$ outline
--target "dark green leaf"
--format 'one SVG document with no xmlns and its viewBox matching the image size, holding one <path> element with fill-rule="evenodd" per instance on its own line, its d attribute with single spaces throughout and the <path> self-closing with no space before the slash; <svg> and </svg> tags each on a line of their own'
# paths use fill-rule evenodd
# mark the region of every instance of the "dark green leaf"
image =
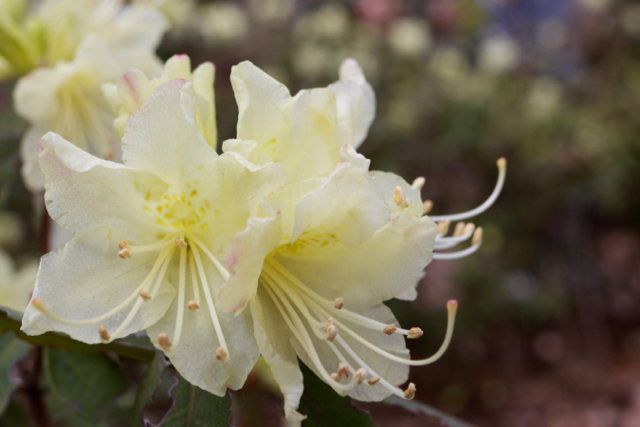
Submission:
<svg viewBox="0 0 640 427">
<path fill-rule="evenodd" d="M 153 401 L 153 397 L 161 381 L 162 375 L 165 370 L 170 364 L 161 352 L 156 352 L 156 355 L 150 364 L 145 375 L 145 377 L 139 387 L 134 406 L 132 427 L 144 427 L 144 412 L 147 405 Z"/>
<path fill-rule="evenodd" d="M 4 308 L 0 310 L 0 332 L 10 331 L 14 331 L 17 337 L 24 341 L 40 346 L 58 349 L 63 349 L 72 352 L 90 354 L 97 354 L 109 351 L 128 358 L 145 362 L 150 362 L 155 355 L 155 351 L 151 349 L 135 346 L 120 342 L 116 342 L 105 344 L 89 345 L 72 339 L 65 335 L 51 332 L 36 336 L 30 336 L 20 331 L 21 323 Z"/>
<path fill-rule="evenodd" d="M 12 333 L 5 333 L 0 336 L 0 414 L 2 414 L 9 402 L 11 394 L 18 385 L 10 379 L 11 371 L 15 363 L 26 355 L 29 349 L 29 345 L 25 342 L 20 340 Z"/>
<path fill-rule="evenodd" d="M 303 422 L 304 427 L 335 427 L 348 426 L 371 427 L 375 426 L 375 422 L 370 415 L 359 410 L 351 405 L 351 399 L 347 397 L 341 397 L 328 385 L 318 378 L 310 369 L 300 362 L 300 366 L 302 370 L 304 379 L 304 393 L 302 397 L 299 409 L 300 413 L 307 415 L 307 419 Z"/>
<path fill-rule="evenodd" d="M 126 378 L 115 362 L 105 355 L 92 355 L 73 353 L 46 348 L 43 352 L 43 365 L 47 381 L 53 394 L 68 406 L 73 407 L 81 418 L 92 421 L 103 420 L 111 420 L 123 415 L 123 411 L 116 406 L 114 401 L 126 389 L 128 384 Z"/>
<path fill-rule="evenodd" d="M 4 413 L 0 418 L 0 427 L 38 427 L 31 418 L 27 406 L 24 402 L 20 402 L 16 399 L 16 395 L 14 393 Z"/>
<path fill-rule="evenodd" d="M 472 425 L 458 419 L 421 402 L 410 400 L 405 400 L 395 396 L 391 396 L 384 400 L 385 403 L 400 406 L 407 410 L 417 413 L 421 413 L 438 418 L 445 422 L 447 427 L 473 427 Z"/>
<path fill-rule="evenodd" d="M 229 423 L 231 405 L 231 401 L 228 396 L 222 397 L 218 397 L 191 384 L 176 373 L 178 377 L 178 383 L 172 391 L 174 399 L 174 404 L 162 423 L 162 427 L 227 427 Z"/>
</svg>

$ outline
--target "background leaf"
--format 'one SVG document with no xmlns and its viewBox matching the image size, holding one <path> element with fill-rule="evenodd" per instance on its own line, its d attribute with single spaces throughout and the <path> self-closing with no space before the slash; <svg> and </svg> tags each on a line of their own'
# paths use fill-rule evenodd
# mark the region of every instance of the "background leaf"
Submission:
<svg viewBox="0 0 640 427">
<path fill-rule="evenodd" d="M 29 349 L 29 345 L 25 342 L 20 340 L 12 333 L 0 334 L 0 415 L 4 412 L 9 402 L 11 394 L 19 384 L 10 380 L 11 371 L 15 363 L 26 355 Z"/>
<path fill-rule="evenodd" d="M 54 399 L 58 399 L 61 407 L 68 407 L 73 408 L 80 418 L 90 421 L 95 425 L 100 421 L 104 421 L 109 425 L 120 425 L 115 420 L 122 420 L 127 418 L 127 411 L 118 407 L 115 403 L 116 398 L 125 391 L 128 385 L 126 378 L 114 361 L 105 355 L 90 355 L 60 351 L 47 348 L 43 352 L 43 363 L 44 371 Z"/>
<path fill-rule="evenodd" d="M 343 426 L 374 427 L 375 423 L 373 419 L 370 415 L 359 410 L 351 405 L 351 399 L 348 397 L 341 397 L 328 385 L 318 378 L 310 369 L 300 362 L 300 366 L 302 370 L 304 378 L 304 393 L 302 397 L 299 409 L 300 413 L 307 415 L 307 419 L 303 423 L 304 427 L 339 427 Z"/>
<path fill-rule="evenodd" d="M 222 397 L 218 397 L 191 384 L 183 378 L 176 372 L 178 383 L 172 390 L 172 394 L 174 398 L 174 405 L 162 423 L 162 427 L 225 427 L 229 426 L 229 421 L 231 405 L 231 401 L 228 396 Z"/>
<path fill-rule="evenodd" d="M 150 363 L 142 383 L 140 384 L 134 405 L 132 427 L 143 427 L 145 424 L 145 416 L 144 412 L 148 404 L 153 401 L 154 396 L 161 382 L 163 373 L 170 364 L 161 352 L 157 352 L 152 362 Z"/>
</svg>

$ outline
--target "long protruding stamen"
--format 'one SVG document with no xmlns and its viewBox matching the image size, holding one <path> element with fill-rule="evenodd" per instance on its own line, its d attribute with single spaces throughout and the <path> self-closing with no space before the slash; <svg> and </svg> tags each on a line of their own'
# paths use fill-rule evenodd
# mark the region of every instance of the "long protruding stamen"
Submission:
<svg viewBox="0 0 640 427">
<path fill-rule="evenodd" d="M 497 162 L 499 173 L 498 179 L 495 187 L 492 193 L 486 201 L 476 208 L 466 212 L 450 215 L 430 216 L 435 222 L 447 220 L 452 221 L 458 221 L 470 218 L 479 215 L 488 209 L 498 198 L 502 190 L 506 176 L 506 158 L 500 158 Z"/>
<path fill-rule="evenodd" d="M 306 286 L 294 275 L 290 273 L 287 269 L 271 257 L 264 264 L 264 271 L 272 275 L 281 275 L 290 282 L 305 293 L 307 297 L 323 305 L 327 309 L 333 310 L 334 307 L 332 302 L 325 299 Z M 339 316 L 352 322 L 370 329 L 383 331 L 387 325 L 343 308 L 342 309 L 333 311 L 334 315 Z M 409 330 L 398 327 L 395 333 L 405 335 L 409 335 Z"/>
<path fill-rule="evenodd" d="M 466 240 L 472 237 L 475 228 L 474 224 L 470 223 L 463 226 L 462 233 L 449 237 L 437 237 L 434 245 L 434 249 L 437 250 L 449 249 Z M 458 229 L 458 227 L 455 228 Z"/>
<path fill-rule="evenodd" d="M 120 254 L 121 257 L 126 258 L 130 257 L 133 253 L 142 253 L 156 250 L 164 248 L 171 240 L 175 239 L 175 234 L 170 234 L 163 239 L 155 243 L 147 245 L 139 245 L 141 246 L 130 245 L 125 239 L 119 243 L 119 248 L 121 249 Z M 122 256 L 124 252 L 125 256 Z"/>
<path fill-rule="evenodd" d="M 190 273 L 192 281 L 192 288 L 194 296 L 194 300 L 189 302 L 189 308 L 193 311 L 199 310 L 200 304 L 200 296 L 197 276 L 194 262 L 194 258 L 192 255 L 189 259 Z"/>
<path fill-rule="evenodd" d="M 475 230 L 472 241 L 472 245 L 468 248 L 461 251 L 448 253 L 443 253 L 433 252 L 433 259 L 438 260 L 450 260 L 462 258 L 470 255 L 474 253 L 478 250 L 481 245 L 482 241 L 482 227 L 479 227 Z"/>
<path fill-rule="evenodd" d="M 90 319 L 80 320 L 68 319 L 57 315 L 49 310 L 44 304 L 40 297 L 35 297 L 31 302 L 35 307 L 48 317 L 56 322 L 69 325 L 78 326 L 84 326 L 96 324 L 112 316 L 120 311 L 134 300 L 135 298 L 140 296 L 140 291 L 144 289 L 149 282 L 153 279 L 161 265 L 162 265 L 171 248 L 167 248 L 157 259 L 151 271 L 141 283 L 125 300 L 115 307 L 102 315 Z"/>
<path fill-rule="evenodd" d="M 220 273 L 225 281 L 228 281 L 230 277 L 230 274 L 224 267 L 213 255 L 203 242 L 197 237 L 191 234 L 188 234 L 188 238 L 192 241 L 196 243 L 213 263 Z"/>
<path fill-rule="evenodd" d="M 134 305 L 125 319 L 111 335 L 111 341 L 121 336 L 121 332 L 125 330 L 134 318 L 138 312 L 144 300 L 143 298 L 139 298 Z M 151 293 L 151 297 L 154 298 L 156 295 L 160 285 L 162 282 L 166 273 L 167 268 L 171 261 L 171 257 L 173 253 L 174 248 L 171 246 L 169 246 L 168 254 L 163 263 L 160 271 L 156 279 L 156 283 Z"/>
<path fill-rule="evenodd" d="M 195 245 L 191 245 L 192 252 L 199 275 L 205 297 L 209 310 L 211 319 L 220 344 L 225 353 L 225 357 L 221 360 L 226 362 L 229 358 L 229 351 L 216 311 L 207 280 L 199 251 Z"/>
<path fill-rule="evenodd" d="M 320 373 L 322 378 L 335 389 L 341 391 L 347 391 L 352 389 L 354 385 L 345 385 L 332 381 L 332 377 L 328 373 L 322 364 L 309 335 L 297 314 L 293 308 L 289 306 L 289 310 L 285 310 L 280 301 L 276 296 L 271 288 L 266 282 L 262 281 L 264 290 L 266 290 L 293 334 L 303 347 Z M 283 302 L 286 306 L 286 298 Z"/>
<path fill-rule="evenodd" d="M 173 348 L 176 348 L 179 342 L 181 334 L 184 314 L 185 298 L 186 265 L 187 251 L 186 245 L 180 249 L 179 279 L 176 323 L 173 338 Z"/>
</svg>

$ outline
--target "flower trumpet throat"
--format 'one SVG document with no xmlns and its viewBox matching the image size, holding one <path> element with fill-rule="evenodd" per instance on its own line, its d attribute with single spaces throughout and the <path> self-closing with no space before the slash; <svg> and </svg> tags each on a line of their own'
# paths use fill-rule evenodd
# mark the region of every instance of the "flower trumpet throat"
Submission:
<svg viewBox="0 0 640 427">
<path fill-rule="evenodd" d="M 430 357 L 422 360 L 412 360 L 400 357 L 369 341 L 354 330 L 353 326 L 365 327 L 382 335 L 402 335 L 413 340 L 423 335 L 421 328 L 404 329 L 394 325 L 387 325 L 352 311 L 348 309 L 349 303 L 339 296 L 340 304 L 322 297 L 307 286 L 275 259 L 270 258 L 265 261 L 259 283 L 264 289 L 282 317 L 311 360 L 315 369 L 325 381 L 340 394 L 345 394 L 356 387 L 366 382 L 369 386 L 380 385 L 399 397 L 410 399 L 415 395 L 415 386 L 411 383 L 405 391 L 388 381 L 365 361 L 368 352 L 373 352 L 391 362 L 411 366 L 424 366 L 437 361 L 446 351 L 452 338 L 458 304 L 457 300 L 452 300 L 447 303 L 448 319 L 446 332 L 444 340 L 438 351 Z M 335 372 L 328 372 L 321 360 L 320 352 L 308 331 L 327 345 L 340 361 Z M 357 341 L 359 352 L 348 341 Z M 364 355 L 362 349 L 366 349 Z"/>
</svg>

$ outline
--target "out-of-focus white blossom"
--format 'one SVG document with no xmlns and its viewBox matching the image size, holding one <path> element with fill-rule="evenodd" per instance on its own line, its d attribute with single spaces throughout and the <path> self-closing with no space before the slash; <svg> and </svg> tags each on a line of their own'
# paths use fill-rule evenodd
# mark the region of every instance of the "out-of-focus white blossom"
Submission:
<svg viewBox="0 0 640 427">
<path fill-rule="evenodd" d="M 199 7 L 197 12 L 199 16 L 198 23 L 199 29 L 204 38 L 211 43 L 222 44 L 228 44 L 236 42 L 245 37 L 249 29 L 249 22 L 248 17 L 244 9 L 235 3 L 225 1 L 204 5 Z"/>
<path fill-rule="evenodd" d="M 257 18 L 263 21 L 283 21 L 290 17 L 294 11 L 294 4 L 293 0 L 251 0 L 251 6 Z"/>
<path fill-rule="evenodd" d="M 0 250 L 0 306 L 9 308 L 19 312 L 24 312 L 29 302 L 38 270 L 38 263 L 34 260 L 28 262 L 18 269 L 15 268 L 13 260 L 5 253 Z"/>
<path fill-rule="evenodd" d="M 633 3 L 631 4 L 625 5 L 621 12 L 620 18 L 622 27 L 625 32 L 632 36 L 640 36 L 640 4 Z"/>
<path fill-rule="evenodd" d="M 539 120 L 547 119 L 553 117 L 557 112 L 560 105 L 562 94 L 562 85 L 556 80 L 549 78 L 537 78 L 534 82 L 530 90 L 526 104 L 527 112 L 532 118 Z"/>
<path fill-rule="evenodd" d="M 488 37 L 482 40 L 479 48 L 478 67 L 482 70 L 489 73 L 499 75 L 513 70 L 518 63 L 520 55 L 520 49 L 517 41 L 510 37 L 502 35 Z"/>
<path fill-rule="evenodd" d="M 398 55 L 410 57 L 417 57 L 424 53 L 431 45 L 431 38 L 427 22 L 421 19 L 411 18 L 404 18 L 395 22 L 391 28 L 388 37 L 389 43 L 392 48 Z"/>
</svg>

